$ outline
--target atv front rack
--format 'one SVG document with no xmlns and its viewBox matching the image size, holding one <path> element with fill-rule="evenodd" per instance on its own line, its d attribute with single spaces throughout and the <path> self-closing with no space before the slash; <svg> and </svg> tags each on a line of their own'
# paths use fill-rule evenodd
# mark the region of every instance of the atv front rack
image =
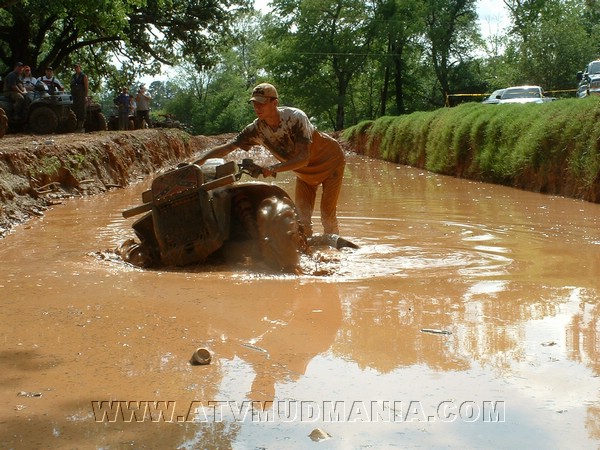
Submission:
<svg viewBox="0 0 600 450">
<path fill-rule="evenodd" d="M 201 179 L 190 180 L 180 176 L 184 181 L 177 184 L 178 190 L 171 186 L 163 190 L 155 185 L 161 178 L 157 178 L 153 183 L 152 189 L 146 191 L 142 193 L 142 198 L 143 204 L 129 209 L 122 212 L 123 218 L 129 218 L 151 210 L 154 205 L 166 198 L 188 190 L 207 191 L 213 190 L 233 183 L 239 180 L 243 174 L 247 174 L 256 179 L 262 172 L 262 167 L 254 163 L 252 159 L 243 159 L 241 164 L 238 165 L 233 161 L 218 165 L 215 169 L 214 179 L 204 182 L 204 176 L 207 172 L 195 170 L 191 172 L 204 174 Z M 166 173 L 161 177 L 167 177 L 176 170 L 179 171 L 187 166 L 197 168 L 194 164 L 182 163 L 175 169 Z"/>
</svg>

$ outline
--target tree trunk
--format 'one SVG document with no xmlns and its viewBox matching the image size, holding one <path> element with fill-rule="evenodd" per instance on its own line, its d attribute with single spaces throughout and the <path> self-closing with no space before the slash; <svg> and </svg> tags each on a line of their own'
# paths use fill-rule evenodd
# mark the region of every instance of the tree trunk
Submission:
<svg viewBox="0 0 600 450">
<path fill-rule="evenodd" d="M 400 45 L 395 49 L 393 60 L 395 71 L 395 77 L 394 77 L 396 96 L 396 106 L 398 114 L 405 114 L 404 96 L 404 92 L 403 87 L 404 83 L 403 70 L 403 63 L 402 59 L 403 47 L 404 46 Z"/>
</svg>

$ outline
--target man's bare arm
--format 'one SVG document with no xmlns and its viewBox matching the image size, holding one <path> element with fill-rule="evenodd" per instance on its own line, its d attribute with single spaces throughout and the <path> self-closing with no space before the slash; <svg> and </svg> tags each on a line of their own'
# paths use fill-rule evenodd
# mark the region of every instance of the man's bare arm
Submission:
<svg viewBox="0 0 600 450">
<path fill-rule="evenodd" d="M 217 146 L 207 151 L 197 160 L 193 161 L 193 164 L 202 165 L 210 158 L 221 158 L 226 156 L 238 147 L 235 143 L 230 142 Z"/>
<path fill-rule="evenodd" d="M 310 143 L 300 143 L 296 144 L 296 150 L 297 148 L 296 156 L 287 161 L 278 163 L 263 169 L 263 173 L 264 177 L 272 175 L 277 172 L 282 172 L 299 169 L 299 168 L 304 167 L 309 164 L 309 158 L 310 154 L 309 149 Z"/>
</svg>

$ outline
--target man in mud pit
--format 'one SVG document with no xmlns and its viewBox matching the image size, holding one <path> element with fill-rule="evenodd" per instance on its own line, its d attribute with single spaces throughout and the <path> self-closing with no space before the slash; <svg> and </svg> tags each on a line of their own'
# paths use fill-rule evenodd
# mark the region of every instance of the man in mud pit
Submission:
<svg viewBox="0 0 600 450">
<path fill-rule="evenodd" d="M 280 162 L 263 169 L 263 176 L 270 176 L 280 172 L 292 170 L 296 175 L 295 202 L 306 236 L 312 236 L 312 218 L 318 186 L 322 186 L 321 209 L 321 220 L 326 234 L 339 234 L 337 215 L 337 203 L 342 184 L 345 163 L 345 159 L 342 148 L 336 140 L 317 130 L 302 110 L 290 107 L 279 107 L 279 100 L 276 88 L 267 82 L 255 86 L 250 101 L 253 105 L 257 118 L 243 129 L 234 139 L 222 145 L 212 148 L 194 162 L 202 166 L 207 159 L 223 157 L 238 148 L 248 151 L 254 145 L 263 145 Z"/>
</svg>

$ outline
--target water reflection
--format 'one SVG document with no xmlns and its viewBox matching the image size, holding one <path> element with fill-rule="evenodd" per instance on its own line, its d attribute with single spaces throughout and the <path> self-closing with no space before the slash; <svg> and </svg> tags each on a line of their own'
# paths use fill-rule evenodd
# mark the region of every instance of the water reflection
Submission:
<svg viewBox="0 0 600 450">
<path fill-rule="evenodd" d="M 245 398 L 261 402 L 269 402 L 275 399 L 276 385 L 280 383 L 292 383 L 304 375 L 308 364 L 315 356 L 328 350 L 333 343 L 342 321 L 341 307 L 337 287 L 333 284 L 322 284 L 318 285 L 298 283 L 294 285 L 294 294 L 285 298 L 280 297 L 282 291 L 278 290 L 271 294 L 267 292 L 261 295 L 261 301 L 270 305 L 270 309 L 257 308 L 248 316 L 246 310 L 244 322 L 248 329 L 243 324 L 235 329 L 225 328 L 223 324 L 211 324 L 212 332 L 221 336 L 221 341 L 215 349 L 220 358 L 231 360 L 238 358 L 249 365 L 254 375 L 247 392 L 240 392 Z"/>
</svg>

